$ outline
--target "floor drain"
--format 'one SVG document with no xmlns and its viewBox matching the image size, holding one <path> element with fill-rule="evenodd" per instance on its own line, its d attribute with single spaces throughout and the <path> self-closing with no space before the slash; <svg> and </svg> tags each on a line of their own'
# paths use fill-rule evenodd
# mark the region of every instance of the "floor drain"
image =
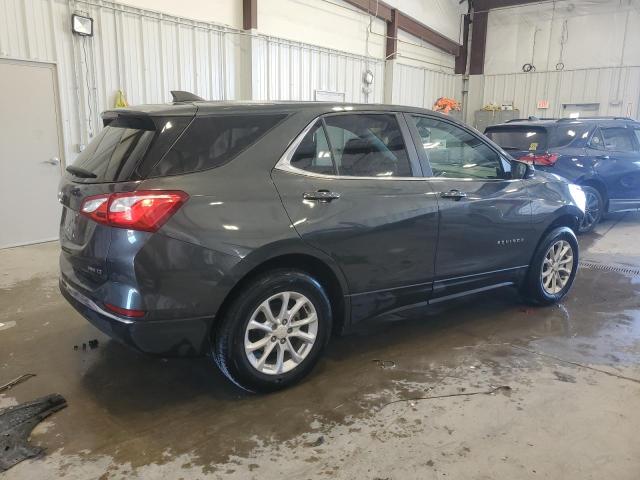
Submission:
<svg viewBox="0 0 640 480">
<path fill-rule="evenodd" d="M 579 267 L 582 268 L 596 270 L 609 271 L 629 275 L 640 276 L 640 269 L 626 267 L 624 266 L 609 264 L 604 264 L 586 261 L 579 261 Z"/>
</svg>

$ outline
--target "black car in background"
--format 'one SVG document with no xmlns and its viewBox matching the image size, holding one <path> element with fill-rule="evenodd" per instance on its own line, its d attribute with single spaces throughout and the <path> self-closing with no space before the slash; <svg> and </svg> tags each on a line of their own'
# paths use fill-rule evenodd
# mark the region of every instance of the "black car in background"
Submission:
<svg viewBox="0 0 640 480">
<path fill-rule="evenodd" d="M 618 212 L 640 208 L 640 123 L 629 118 L 609 117 L 595 117 L 591 118 L 548 120 L 529 119 L 515 120 L 486 128 L 485 134 L 515 158 L 535 164 L 536 169 L 558 174 L 571 182 L 583 186 L 587 200 L 586 214 L 580 228 L 580 233 L 591 231 L 607 212 Z"/>
<path fill-rule="evenodd" d="M 236 384 L 251 391 L 280 389 L 300 379 L 312 369 L 329 338 L 368 318 L 507 286 L 517 286 L 525 298 L 542 305 L 557 302 L 570 290 L 577 269 L 578 247 L 574 231 L 582 220 L 585 198 L 581 188 L 507 157 L 496 145 L 462 124 L 435 112 L 408 107 L 319 103 L 247 103 L 178 101 L 170 105 L 154 105 L 108 111 L 103 115 L 105 127 L 69 168 L 59 187 L 63 210 L 61 222 L 60 289 L 67 300 L 99 330 L 141 351 L 165 356 L 211 354 L 221 371 Z"/>
</svg>

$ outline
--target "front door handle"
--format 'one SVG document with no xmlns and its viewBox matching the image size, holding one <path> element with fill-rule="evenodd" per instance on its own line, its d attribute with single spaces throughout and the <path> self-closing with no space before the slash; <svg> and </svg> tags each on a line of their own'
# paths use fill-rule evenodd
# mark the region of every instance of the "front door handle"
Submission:
<svg viewBox="0 0 640 480">
<path fill-rule="evenodd" d="M 594 157 L 599 160 L 609 160 L 610 158 L 610 156 L 608 155 L 598 155 Z"/>
<path fill-rule="evenodd" d="M 317 201 L 327 203 L 340 198 L 340 193 L 333 192 L 326 190 L 319 190 L 315 192 L 305 192 L 303 195 L 304 200 Z"/>
<path fill-rule="evenodd" d="M 468 196 L 467 193 L 459 191 L 459 190 L 452 189 L 452 190 L 445 192 L 441 192 L 439 197 L 452 199 L 457 201 Z"/>
</svg>

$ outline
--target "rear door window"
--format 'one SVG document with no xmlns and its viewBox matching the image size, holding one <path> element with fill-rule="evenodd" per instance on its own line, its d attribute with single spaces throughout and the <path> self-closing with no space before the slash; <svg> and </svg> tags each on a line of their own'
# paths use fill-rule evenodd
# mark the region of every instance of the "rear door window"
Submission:
<svg viewBox="0 0 640 480">
<path fill-rule="evenodd" d="M 548 146 L 548 133 L 546 129 L 542 127 L 516 126 L 512 127 L 494 127 L 487 130 L 485 135 L 505 150 L 508 151 L 529 151 L 533 152 L 541 150 L 546 150 Z"/>
<path fill-rule="evenodd" d="M 150 176 L 160 176 L 184 174 L 218 167 L 230 161 L 243 151 L 252 145 L 268 131 L 285 118 L 286 113 L 253 115 L 221 115 L 197 117 L 176 143 L 152 171 Z"/>
<path fill-rule="evenodd" d="M 299 145 L 291 159 L 290 163 L 293 167 L 310 172 L 315 173 L 329 175 L 335 175 L 336 171 L 325 133 L 322 122 L 317 122 L 305 136 Z"/>
<path fill-rule="evenodd" d="M 409 157 L 400 127 L 395 114 L 347 114 L 343 115 L 332 115 L 325 117 L 326 132 L 338 175 L 345 176 L 372 177 L 411 177 L 412 173 Z"/>
<path fill-rule="evenodd" d="M 290 165 L 296 168 L 314 173 L 344 176 L 367 177 L 408 177 L 413 175 L 407 150 L 397 118 L 395 114 L 346 114 L 327 116 L 317 122 L 305 136 L 290 160 Z"/>
</svg>

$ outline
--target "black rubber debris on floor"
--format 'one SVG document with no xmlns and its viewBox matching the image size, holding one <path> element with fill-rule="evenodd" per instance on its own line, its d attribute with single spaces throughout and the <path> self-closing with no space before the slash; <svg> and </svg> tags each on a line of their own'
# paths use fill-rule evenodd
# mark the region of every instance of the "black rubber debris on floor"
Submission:
<svg viewBox="0 0 640 480">
<path fill-rule="evenodd" d="M 0 410 L 0 472 L 7 470 L 23 460 L 37 456 L 43 452 L 42 448 L 33 446 L 28 443 L 28 439 L 31 432 L 38 423 L 50 415 L 66 407 L 68 402 L 59 394 L 52 394 L 35 400 Z"/>
</svg>

